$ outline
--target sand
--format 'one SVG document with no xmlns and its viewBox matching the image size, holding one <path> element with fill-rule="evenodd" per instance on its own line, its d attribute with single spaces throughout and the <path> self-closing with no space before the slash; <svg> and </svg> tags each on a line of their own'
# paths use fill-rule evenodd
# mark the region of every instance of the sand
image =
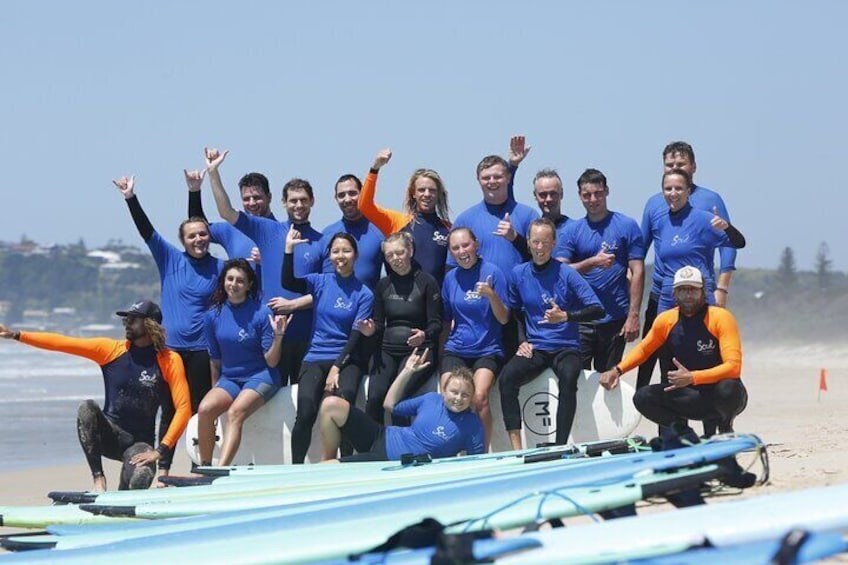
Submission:
<svg viewBox="0 0 848 565">
<path fill-rule="evenodd" d="M 832 485 L 848 482 L 848 451 L 842 443 L 848 435 L 848 419 L 844 416 L 848 405 L 848 347 L 842 346 L 746 346 L 742 376 L 749 391 L 749 408 L 736 420 L 736 431 L 758 434 L 767 443 L 771 466 L 771 478 L 767 484 L 747 490 L 743 496 L 758 496 L 816 486 Z M 28 470 L 0 475 L 0 505 L 49 504 L 45 494 L 51 490 L 84 490 L 90 487 L 90 476 L 81 455 L 79 465 Z M 186 474 L 190 466 L 181 445 L 174 463 L 174 474 Z M 655 434 L 656 426 L 643 420 L 636 432 L 649 437 Z M 108 461 L 106 469 L 113 488 L 117 481 L 117 464 Z M 819 391 L 821 368 L 827 369 L 827 391 Z M 720 503 L 735 496 L 710 499 L 709 503 Z M 0 534 L 8 534 L 15 530 L 0 527 Z M 633 383 L 635 371 L 624 377 Z M 848 562 L 847 556 L 834 562 Z M 759 465 L 751 469 L 760 472 Z"/>
</svg>

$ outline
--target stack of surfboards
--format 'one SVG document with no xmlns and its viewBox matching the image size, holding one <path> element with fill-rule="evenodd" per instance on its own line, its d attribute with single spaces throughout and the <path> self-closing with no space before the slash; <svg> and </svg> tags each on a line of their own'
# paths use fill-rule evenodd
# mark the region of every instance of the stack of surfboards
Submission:
<svg viewBox="0 0 848 565">
<path fill-rule="evenodd" d="M 344 562 L 348 555 L 376 548 L 399 530 L 429 518 L 448 525 L 442 535 L 486 530 L 519 528 L 542 521 L 615 509 L 654 496 L 694 487 L 726 472 L 724 461 L 743 451 L 764 449 L 758 437 L 741 435 L 665 452 L 635 451 L 637 443 L 624 441 L 564 446 L 450 459 L 406 465 L 387 463 L 211 469 L 204 484 L 179 488 L 101 493 L 54 493 L 55 500 L 76 502 L 62 506 L 0 507 L 3 525 L 47 529 L 43 534 L 10 537 L 2 542 L 8 548 L 34 550 L 0 556 L 0 562 L 57 563 L 129 563 L 165 559 L 169 562 L 287 563 Z M 813 532 L 799 548 L 814 556 L 845 550 L 840 538 L 826 535 L 848 529 L 848 487 L 758 498 L 646 516 L 475 542 L 469 546 L 478 560 L 496 556 L 505 563 L 599 562 L 663 556 L 688 550 L 694 557 L 706 538 L 720 549 L 746 551 L 776 550 L 782 536 L 798 525 Z M 367 554 L 364 563 L 429 563 L 436 547 Z M 724 560 L 714 555 L 703 559 Z"/>
</svg>

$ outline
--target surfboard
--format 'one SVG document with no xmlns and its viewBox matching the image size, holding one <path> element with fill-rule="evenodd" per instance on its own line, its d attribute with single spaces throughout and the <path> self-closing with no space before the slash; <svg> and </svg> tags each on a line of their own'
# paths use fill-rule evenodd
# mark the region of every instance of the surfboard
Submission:
<svg viewBox="0 0 848 565">
<path fill-rule="evenodd" d="M 627 437 L 637 428 L 641 417 L 631 401 L 636 390 L 627 382 L 622 379 L 616 389 L 609 392 L 599 385 L 599 372 L 583 371 L 578 384 L 577 410 L 569 441 L 575 443 Z M 245 422 L 239 451 L 233 461 L 233 465 L 264 464 L 282 464 L 291 462 L 291 431 L 294 425 L 296 411 L 297 385 L 282 388 L 271 400 Z M 558 405 L 558 382 L 552 370 L 548 369 L 521 389 L 519 397 L 523 423 L 522 433 L 525 447 L 554 442 L 556 435 L 556 412 Z M 490 405 L 494 424 L 491 450 L 497 452 L 511 450 L 511 445 L 504 427 L 498 387 L 494 385 L 490 391 Z M 189 458 L 198 463 L 196 414 L 188 423 L 184 442 Z M 320 434 L 316 423 L 306 462 L 316 462 L 321 460 Z M 364 409 L 368 378 L 362 381 L 356 405 Z M 226 431 L 226 415 L 218 419 L 216 434 L 220 439 Z M 437 389 L 437 380 L 433 377 L 421 391 L 425 392 Z M 212 464 L 217 464 L 221 440 L 216 443 Z"/>
</svg>

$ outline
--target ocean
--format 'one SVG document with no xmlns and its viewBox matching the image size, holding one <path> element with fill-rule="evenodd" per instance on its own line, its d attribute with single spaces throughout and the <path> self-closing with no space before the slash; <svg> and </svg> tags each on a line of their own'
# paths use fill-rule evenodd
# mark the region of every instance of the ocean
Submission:
<svg viewBox="0 0 848 565">
<path fill-rule="evenodd" d="M 76 413 L 80 401 L 90 398 L 103 405 L 103 384 L 100 369 L 94 362 L 67 354 L 38 350 L 25 345 L 0 339 L 0 455 L 3 472 L 60 465 L 86 464 L 76 434 Z"/>
</svg>

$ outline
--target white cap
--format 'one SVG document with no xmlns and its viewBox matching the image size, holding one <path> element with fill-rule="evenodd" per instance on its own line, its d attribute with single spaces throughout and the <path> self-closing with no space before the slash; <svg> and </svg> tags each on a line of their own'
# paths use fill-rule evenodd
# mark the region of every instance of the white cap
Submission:
<svg viewBox="0 0 848 565">
<path fill-rule="evenodd" d="M 673 289 L 683 286 L 690 286 L 699 288 L 703 288 L 703 280 L 701 272 L 697 268 L 690 266 L 686 266 L 676 271 L 673 283 Z"/>
</svg>

